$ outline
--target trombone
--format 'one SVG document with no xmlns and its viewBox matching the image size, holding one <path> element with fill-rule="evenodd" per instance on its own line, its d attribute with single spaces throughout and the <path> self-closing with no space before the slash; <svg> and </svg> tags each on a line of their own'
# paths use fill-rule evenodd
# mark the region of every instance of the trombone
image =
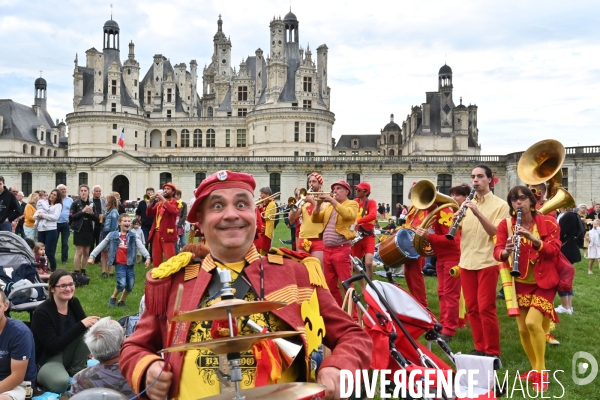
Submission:
<svg viewBox="0 0 600 400">
<path fill-rule="evenodd" d="M 262 202 L 266 202 L 272 200 L 274 200 L 282 194 L 279 192 L 273 194 L 268 197 L 261 199 L 256 200 L 255 203 L 256 206 L 260 205 Z"/>
<path fill-rule="evenodd" d="M 160 190 L 155 193 L 156 194 L 150 195 L 146 194 L 143 196 L 143 200 L 147 202 L 151 202 L 154 201 L 159 194 L 163 194 L 165 192 L 162 190 Z"/>
<path fill-rule="evenodd" d="M 290 203 L 291 200 L 296 198 L 290 197 L 288 200 L 288 205 L 290 209 L 290 212 L 295 212 L 303 206 L 306 200 L 306 196 L 310 195 L 311 196 L 319 196 L 328 194 L 329 195 L 333 196 L 335 195 L 331 192 L 319 192 L 307 191 L 306 189 L 302 188 L 299 192 L 300 200 L 294 203 Z"/>
</svg>

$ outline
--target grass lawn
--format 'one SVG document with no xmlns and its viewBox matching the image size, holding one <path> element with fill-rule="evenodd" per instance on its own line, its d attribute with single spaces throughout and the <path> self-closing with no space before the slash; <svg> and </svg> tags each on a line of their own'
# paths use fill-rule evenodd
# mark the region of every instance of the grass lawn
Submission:
<svg viewBox="0 0 600 400">
<path fill-rule="evenodd" d="M 561 342 L 559 346 L 546 346 L 546 366 L 550 371 L 550 390 L 544 394 L 545 398 L 561 398 L 570 400 L 587 399 L 600 399 L 600 376 L 584 387 L 574 384 L 572 377 L 572 359 L 575 352 L 584 351 L 590 353 L 600 362 L 600 329 L 597 325 L 600 321 L 600 312 L 598 291 L 600 287 L 600 271 L 596 265 L 593 276 L 587 274 L 587 259 L 576 265 L 574 308 L 575 313 L 571 315 L 560 314 L 561 321 L 553 332 L 554 336 Z M 89 286 L 76 289 L 76 295 L 80 300 L 87 315 L 110 316 L 115 320 L 127 315 L 136 314 L 143 291 L 146 269 L 139 263 L 136 267 L 136 285 L 127 300 L 127 308 L 108 308 L 108 299 L 115 287 L 115 279 L 102 279 L 100 265 L 88 266 L 87 271 L 91 281 Z M 497 304 L 501 333 L 501 358 L 505 369 L 499 374 L 503 377 L 506 369 L 509 373 L 509 394 L 504 398 L 531 398 L 517 389 L 511 393 L 517 370 L 521 373 L 531 369 L 520 343 L 515 319 L 508 318 L 504 301 L 498 299 Z M 455 338 L 450 345 L 454 352 L 468 353 L 474 348 L 469 328 L 458 331 Z M 439 310 L 439 304 L 437 296 L 437 277 L 426 277 L 427 297 L 432 311 L 437 315 Z M 290 231 L 281 221 L 276 229 L 273 246 L 281 246 L 279 239 L 286 240 L 290 238 Z M 73 269 L 74 245 L 69 252 L 69 262 L 63 266 L 59 261 L 58 268 Z M 564 392 L 560 385 L 552 378 L 552 372 L 558 370 L 565 371 L 556 373 L 556 377 L 564 387 Z M 13 313 L 12 317 L 28 319 L 27 313 Z M 60 242 L 56 253 L 60 261 Z M 531 397 L 536 397 L 535 391 L 530 387 Z M 399 283 L 406 288 L 404 280 L 400 278 Z M 558 296 L 555 301 L 556 307 L 560 304 Z M 517 381 L 515 389 L 521 388 Z M 443 353 L 436 351 L 439 356 Z"/>
</svg>

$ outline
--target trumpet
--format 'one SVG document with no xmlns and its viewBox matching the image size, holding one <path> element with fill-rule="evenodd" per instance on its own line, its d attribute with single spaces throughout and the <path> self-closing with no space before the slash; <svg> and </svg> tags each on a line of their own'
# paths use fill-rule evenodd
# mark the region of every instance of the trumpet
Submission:
<svg viewBox="0 0 600 400">
<path fill-rule="evenodd" d="M 267 202 L 271 200 L 274 200 L 282 194 L 279 192 L 277 192 L 265 198 L 256 200 L 255 203 L 256 206 L 260 205 L 263 202 Z"/>
<path fill-rule="evenodd" d="M 149 202 L 150 202 L 154 201 L 159 194 L 163 194 L 165 192 L 162 190 L 160 190 L 155 193 L 156 194 L 151 195 L 145 194 L 143 197 L 144 201 Z"/>
</svg>

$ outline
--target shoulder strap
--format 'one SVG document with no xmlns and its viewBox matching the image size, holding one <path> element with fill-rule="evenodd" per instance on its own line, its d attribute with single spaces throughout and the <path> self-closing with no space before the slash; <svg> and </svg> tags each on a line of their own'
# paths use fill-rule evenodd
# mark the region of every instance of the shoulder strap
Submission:
<svg viewBox="0 0 600 400">
<path fill-rule="evenodd" d="M 361 218 L 364 217 L 365 213 L 366 213 L 370 198 L 369 200 L 368 197 L 363 208 L 362 215 L 361 213 Z"/>
</svg>

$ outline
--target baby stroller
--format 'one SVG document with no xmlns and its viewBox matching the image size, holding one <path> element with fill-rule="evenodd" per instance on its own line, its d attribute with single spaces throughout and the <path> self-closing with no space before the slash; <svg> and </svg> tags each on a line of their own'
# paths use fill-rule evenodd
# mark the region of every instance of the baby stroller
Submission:
<svg viewBox="0 0 600 400">
<path fill-rule="evenodd" d="M 9 302 L 8 316 L 12 312 L 29 312 L 31 321 L 31 316 L 36 307 L 48 298 L 47 284 L 42 282 L 37 271 L 37 265 L 33 252 L 29 247 L 23 238 L 10 232 L 0 232 L 0 289 L 4 291 Z"/>
<path fill-rule="evenodd" d="M 450 362 L 457 369 L 479 369 L 481 377 L 476 379 L 486 387 L 490 381 L 489 371 L 494 370 L 494 358 L 455 354 L 440 335 L 441 327 L 432 312 L 425 308 L 408 292 L 396 284 L 389 268 L 385 266 L 388 282 L 372 281 L 364 274 L 361 261 L 353 256 L 353 263 L 361 273 L 343 282 L 346 291 L 354 281 L 365 279 L 366 283 L 363 293 L 367 308 L 363 307 L 357 294 L 353 293 L 353 300 L 363 311 L 363 320 L 365 328 L 373 340 L 375 350 L 371 364 L 371 369 L 388 369 L 394 372 L 400 369 L 407 370 L 407 374 L 414 368 L 439 370 L 445 376 L 454 377 L 453 368 L 417 340 L 423 335 L 429 343 L 436 343 Z M 495 398 L 494 393 L 484 389 L 480 392 L 472 388 L 473 392 L 491 399 Z M 441 399 L 455 399 L 455 393 L 445 393 L 443 390 Z M 467 381 L 460 379 L 465 387 L 459 392 L 466 393 Z"/>
</svg>

